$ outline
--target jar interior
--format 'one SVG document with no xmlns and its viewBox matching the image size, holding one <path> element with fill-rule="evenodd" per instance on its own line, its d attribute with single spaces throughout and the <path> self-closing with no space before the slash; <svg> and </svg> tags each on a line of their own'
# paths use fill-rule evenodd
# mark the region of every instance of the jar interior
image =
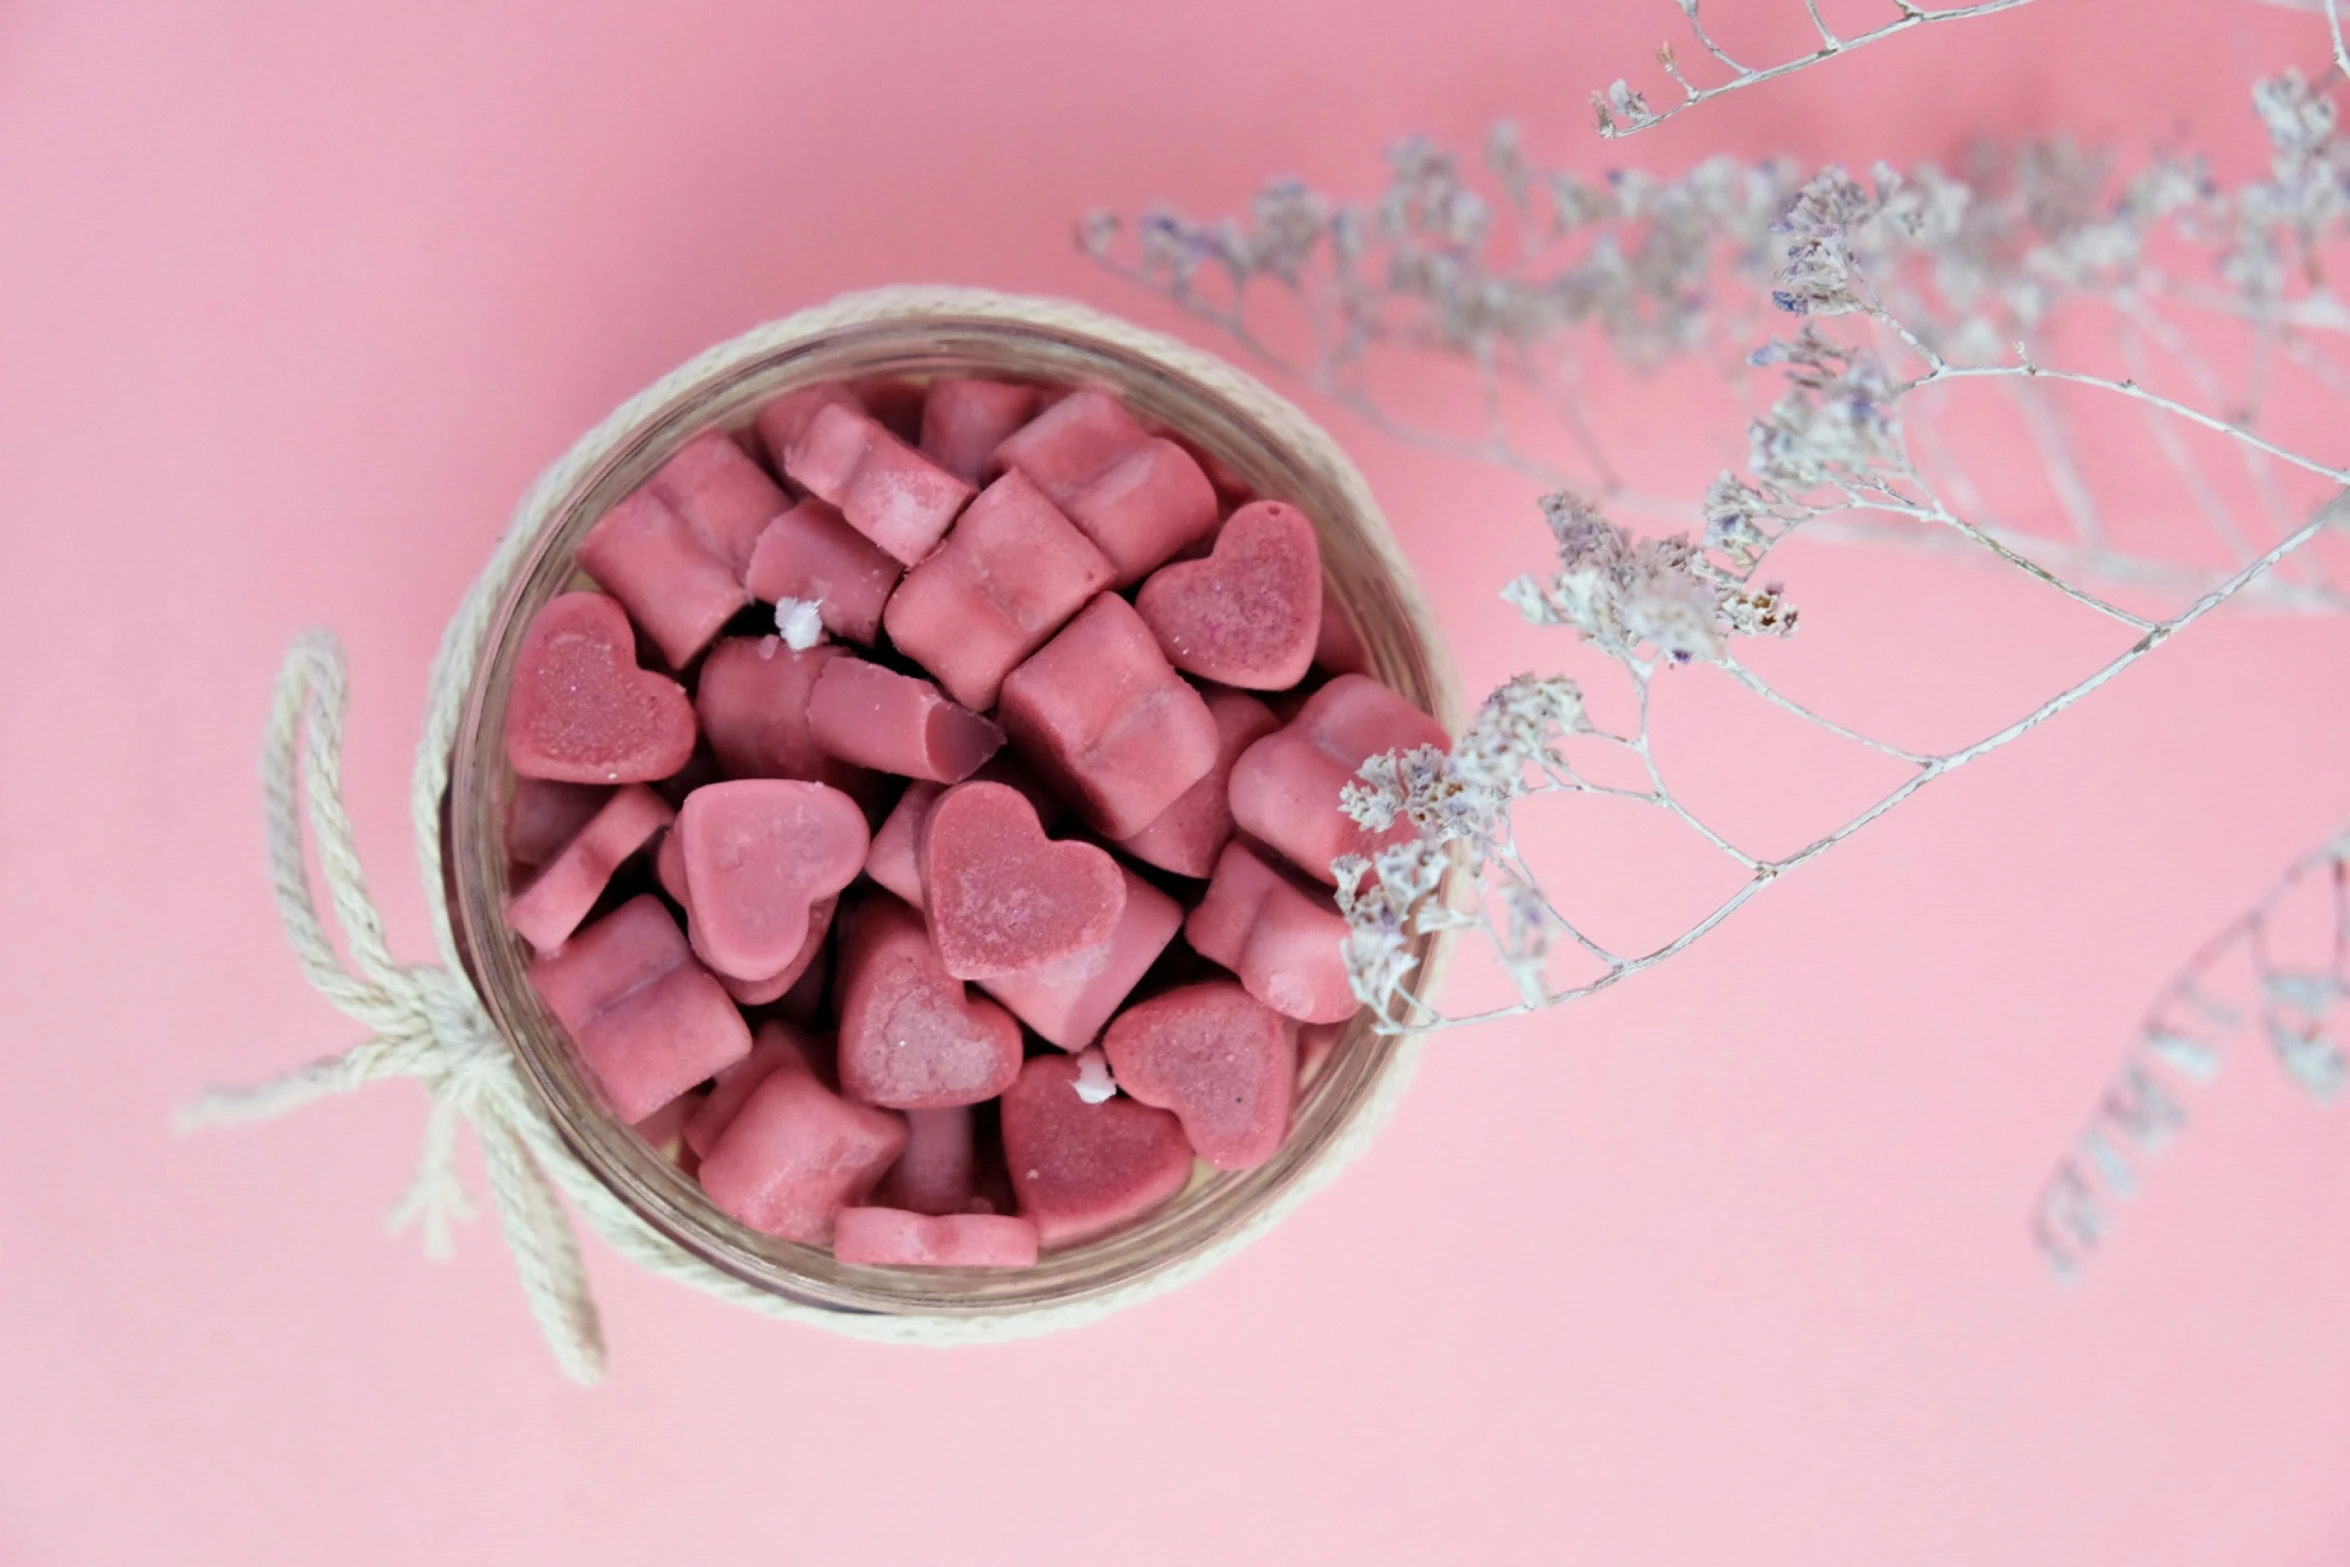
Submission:
<svg viewBox="0 0 2350 1567">
<path fill-rule="evenodd" d="M 452 757 L 443 850 L 460 950 L 490 1015 L 548 1106 L 556 1129 L 588 1169 L 644 1220 L 691 1254 L 749 1284 L 817 1307 L 856 1312 L 969 1315 L 1009 1313 L 1110 1292 L 1197 1254 L 1256 1218 L 1310 1173 L 1402 1067 L 1401 1042 L 1358 1014 L 1300 1093 L 1289 1135 L 1272 1161 L 1247 1172 L 1220 1172 L 1200 1163 L 1188 1188 L 1155 1211 L 1101 1238 L 1047 1251 L 1034 1269 L 890 1269 L 841 1264 L 826 1250 L 767 1237 L 717 1210 L 694 1180 L 607 1111 L 565 1032 L 546 1011 L 526 976 L 531 954 L 502 918 L 510 890 L 502 818 L 513 780 L 504 758 L 505 702 L 524 629 L 547 600 L 581 583 L 572 556 L 592 525 L 687 440 L 710 428 L 739 429 L 773 396 L 829 380 L 977 375 L 1064 386 L 1097 385 L 1118 395 L 1144 424 L 1171 432 L 1228 469 L 1257 495 L 1297 505 L 1317 526 L 1327 592 L 1352 615 L 1375 675 L 1452 727 L 1458 727 L 1437 634 L 1387 543 L 1383 525 L 1341 474 L 1279 438 L 1237 398 L 1114 342 L 1024 322 L 947 315 L 871 323 L 827 333 L 719 366 L 646 419 L 555 504 L 508 585 L 468 689 Z M 1436 961 L 1437 938 L 1421 937 L 1421 962 Z"/>
</svg>

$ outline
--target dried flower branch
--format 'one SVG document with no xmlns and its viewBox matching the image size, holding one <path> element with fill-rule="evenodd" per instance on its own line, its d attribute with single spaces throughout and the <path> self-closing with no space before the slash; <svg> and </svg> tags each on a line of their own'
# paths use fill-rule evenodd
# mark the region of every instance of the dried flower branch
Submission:
<svg viewBox="0 0 2350 1567">
<path fill-rule="evenodd" d="M 2092 1116 L 2043 1188 L 2030 1218 L 2034 1241 L 2060 1276 L 2073 1277 L 2110 1230 L 2114 1208 L 2138 1195 L 2144 1162 L 2165 1148 L 2187 1121 L 2179 1095 L 2213 1081 L 2231 1047 L 2247 1037 L 2264 1040 L 2291 1079 L 2319 1102 L 2332 1100 L 2350 1080 L 2346 1000 L 2350 1000 L 2350 829 L 2294 863 L 2254 905 L 2212 936 L 2156 998 Z"/>
<path fill-rule="evenodd" d="M 1638 719 L 1624 734 L 1591 725 L 1575 681 L 1525 676 L 1496 691 L 1454 750 L 1372 758 L 1345 803 L 1366 824 L 1415 823 L 1418 841 L 1339 869 L 1358 988 L 1391 1028 L 1448 1027 L 1586 997 L 1684 950 L 1785 872 L 1816 858 L 1941 776 L 2030 732 L 2196 621 L 2240 597 L 2295 611 L 2342 611 L 2350 600 L 2301 550 L 2349 510 L 2350 469 L 2263 427 L 2267 367 L 2282 359 L 2349 395 L 2350 373 L 2334 357 L 2350 316 L 2327 282 L 2329 251 L 2350 235 L 2350 160 L 2327 88 L 2288 71 L 2257 84 L 2252 101 L 2273 153 L 2262 176 L 2225 186 L 2192 159 L 2156 155 L 2126 179 L 2063 141 L 1975 159 L 1962 173 L 1878 166 L 1865 183 L 1834 167 L 1802 179 L 1788 163 L 1710 159 L 1675 179 L 1624 170 L 1599 183 L 1533 164 L 1507 123 L 1489 137 L 1479 175 L 1424 139 L 1399 143 L 1376 201 L 1340 203 L 1287 179 L 1267 184 L 1244 215 L 1204 223 L 1158 208 L 1133 227 L 1098 213 L 1080 235 L 1089 252 L 1396 434 L 1543 478 L 1555 564 L 1503 590 L 1531 624 L 1561 630 L 1628 680 Z M 1739 659 L 1742 639 L 1790 634 L 1799 621 L 1781 586 L 1759 575 L 1781 542 L 1798 533 L 1963 549 L 2026 575 L 2134 634 L 2125 651 L 1967 746 L 1931 752 L 1898 746 L 1798 704 Z M 1897 786 L 1791 853 L 1762 855 L 1715 829 L 1678 797 L 1652 744 L 1649 697 L 1664 672 L 1709 670 L 1786 713 L 1907 769 Z M 1733 891 L 1669 941 L 1632 954 L 1610 950 L 1552 898 L 1518 846 L 1513 814 L 1525 800 L 1574 794 L 1630 801 L 1665 812 L 1743 874 Z M 1577 398 L 1587 352 L 1645 367 L 1690 354 L 1781 386 L 1749 419 L 1743 472 L 1721 472 L 1696 508 L 1702 532 L 1640 538 L 1605 512 L 1665 509 L 1620 482 Z M 2107 526 L 2096 483 L 2055 396 L 2110 399 L 2144 413 L 2223 566 L 2122 546 Z M 2070 537 L 2027 530 L 1993 516 L 1972 483 L 1951 398 L 1972 385 L 2005 396 L 2031 436 Z M 1455 1014 L 1413 989 L 1409 936 L 1440 926 L 1481 932 L 1518 990 L 1515 1003 Z M 1483 434 L 1465 440 L 1384 412 L 1373 367 L 1391 357 L 1468 365 L 1484 397 Z M 1499 410 L 1504 389 L 1533 394 L 1560 417 L 1579 459 L 1570 472 L 1522 448 Z M 2214 326 L 2250 336 L 2252 372 L 2230 387 L 2205 346 Z M 1289 304 L 1308 348 L 1285 355 L 1256 326 L 1265 300 Z M 1647 785 L 1627 786 L 1573 765 L 1565 740 L 1628 760 Z M 2084 323 L 2112 333 L 2119 375 L 2079 357 Z M 2204 449 L 2237 464 L 2251 513 L 2218 482 Z M 1969 12 L 1918 12 L 1838 47 Z M 1754 345 L 1772 314 L 1800 317 L 1793 334 Z M 1581 977 L 1553 979 L 1552 957 L 1577 953 Z M 2169 589 L 2169 605 L 2143 605 L 2147 587 Z"/>
<path fill-rule="evenodd" d="M 1601 136 L 1622 137 L 1654 126 L 1716 98 L 1825 63 L 1851 51 L 1926 25 L 1986 16 L 2028 4 L 2032 0 L 1984 0 L 1975 4 L 1928 10 L 1904 0 L 1893 0 L 1899 15 L 1873 29 L 1847 38 L 1837 36 L 1822 16 L 1816 0 L 1803 0 L 1820 46 L 1810 54 L 1765 68 L 1749 67 L 1730 55 L 1707 30 L 1700 16 L 1699 0 L 1676 0 L 1700 46 L 1732 75 L 1725 81 L 1703 88 L 1689 82 L 1670 43 L 1659 45 L 1658 62 L 1684 94 L 1682 101 L 1659 111 L 1620 78 L 1604 92 L 1591 94 Z"/>
</svg>

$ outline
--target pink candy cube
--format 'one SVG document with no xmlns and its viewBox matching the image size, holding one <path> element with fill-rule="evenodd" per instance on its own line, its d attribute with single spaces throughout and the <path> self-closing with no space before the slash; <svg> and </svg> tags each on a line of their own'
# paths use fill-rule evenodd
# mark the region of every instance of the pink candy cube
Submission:
<svg viewBox="0 0 2350 1567">
<path fill-rule="evenodd" d="M 1219 516 L 1215 491 L 1196 461 L 1179 444 L 1152 438 L 1064 504 L 1069 517 L 1115 565 L 1117 587 L 1128 588 L 1214 530 Z"/>
<path fill-rule="evenodd" d="M 529 977 L 550 1011 L 568 1032 L 618 1118 L 635 1124 L 749 1052 L 751 1035 L 730 998 L 693 958 L 684 935 L 658 899 L 648 894 L 631 900 L 531 966 Z"/>
<path fill-rule="evenodd" d="M 510 864 L 535 869 L 554 857 L 603 806 L 613 792 L 605 787 L 518 777 L 504 817 L 504 846 Z"/>
<path fill-rule="evenodd" d="M 617 790 L 592 819 L 546 864 L 524 892 L 510 900 L 506 913 L 508 924 L 541 952 L 549 951 L 569 937 L 603 894 L 617 868 L 671 821 L 675 814 L 660 796 L 639 783 Z"/>
<path fill-rule="evenodd" d="M 830 1243 L 840 1210 L 863 1201 L 903 1149 L 907 1135 L 903 1119 L 893 1113 L 842 1099 L 806 1071 L 774 1070 L 755 1087 L 704 1158 L 698 1175 L 706 1192 L 720 1209 L 757 1231 L 812 1246 Z"/>
<path fill-rule="evenodd" d="M 821 623 L 834 635 L 868 647 L 875 641 L 886 604 L 905 568 L 847 523 L 836 509 L 821 500 L 809 499 L 773 518 L 758 537 L 744 580 L 756 599 L 771 603 L 787 598 L 817 604 Z"/>
<path fill-rule="evenodd" d="M 1001 442 L 987 463 L 986 472 L 1022 472 L 1058 506 L 1065 506 L 1150 438 L 1113 394 L 1083 388 L 1065 396 Z"/>
<path fill-rule="evenodd" d="M 1374 854 L 1380 847 L 1409 838 L 1415 829 L 1404 821 L 1377 835 L 1358 826 L 1339 806 L 1341 792 L 1367 757 L 1388 751 L 1449 744 L 1441 725 L 1392 689 L 1361 675 L 1339 675 L 1312 696 L 1290 724 L 1250 746 L 1234 764 L 1229 785 L 1231 810 L 1240 829 L 1257 837 L 1315 878 L 1335 886 L 1331 863 L 1344 853 Z"/>
<path fill-rule="evenodd" d="M 873 1266 L 920 1267 L 1030 1267 L 1036 1264 L 1039 1248 L 1038 1227 L 1024 1218 L 988 1214 L 957 1214 L 934 1217 L 890 1208 L 860 1207 L 844 1209 L 837 1217 L 834 1239 L 834 1255 L 842 1262 Z"/>
<path fill-rule="evenodd" d="M 1120 841 L 1119 847 L 1134 858 L 1184 876 L 1204 878 L 1211 874 L 1218 854 L 1235 831 L 1227 787 L 1233 763 L 1248 746 L 1281 726 L 1277 716 L 1261 702 L 1239 691 L 1216 691 L 1206 699 L 1220 738 L 1217 761 L 1210 771 L 1140 831 Z"/>
<path fill-rule="evenodd" d="M 1143 1103 L 1171 1110 L 1181 1121 L 1186 1138 L 1202 1158 L 1222 1170 L 1250 1170 L 1270 1160 L 1287 1134 L 1297 1084 L 1296 1025 L 1229 981 L 1218 980 L 1181 987 L 1131 1007 L 1113 1020 L 1102 1046 L 1120 1089 Z"/>
<path fill-rule="evenodd" d="M 837 404 L 817 409 L 790 447 L 784 466 L 791 479 L 838 508 L 849 524 L 894 558 L 911 567 L 930 553 L 974 491 L 971 485 L 932 464 L 871 417 Z"/>
<path fill-rule="evenodd" d="M 1215 766 L 1219 750 L 1217 725 L 1200 694 L 1173 670 L 1131 605 L 1112 594 L 1100 595 L 1051 641 L 1003 680 L 997 716 L 1023 756 L 1056 788 L 1078 800 L 1095 827 L 1115 840 L 1143 829 Z"/>
<path fill-rule="evenodd" d="M 1349 928 L 1326 891 L 1306 888 L 1235 841 L 1223 850 L 1204 898 L 1188 915 L 1184 931 L 1190 945 L 1203 956 L 1237 973 L 1249 994 L 1281 1014 L 1308 1023 L 1334 1023 L 1350 1018 L 1361 1006 L 1348 981 L 1344 950 Z"/>
<path fill-rule="evenodd" d="M 977 1154 L 974 1131 L 974 1112 L 970 1106 L 907 1110 L 908 1140 L 904 1151 L 872 1195 L 875 1205 L 933 1215 L 973 1211 L 972 1202 L 977 1193 Z"/>
<path fill-rule="evenodd" d="M 997 447 L 1026 421 L 1042 397 L 1038 388 L 980 379 L 942 378 L 929 385 L 923 404 L 919 445 L 923 453 L 945 470 L 971 483 L 978 483 Z"/>
<path fill-rule="evenodd" d="M 1002 1124 L 1007 1163 L 1021 1213 L 1034 1222 L 1043 1245 L 1069 1244 L 1110 1231 L 1164 1203 L 1189 1184 L 1196 1162 L 1176 1116 L 1122 1095 L 1091 1104 L 1075 1091 L 1080 1065 L 1071 1055 L 1047 1055 L 1030 1058 L 1002 1099 Z"/>
<path fill-rule="evenodd" d="M 779 1069 L 813 1072 L 813 1044 L 805 1035 L 784 1022 L 771 1020 L 760 1025 L 748 1056 L 718 1072 L 711 1092 L 694 1110 L 681 1129 L 683 1144 L 698 1157 L 705 1157 L 757 1087 Z"/>
<path fill-rule="evenodd" d="M 884 622 L 896 646 L 932 673 L 956 700 L 976 710 L 994 705 L 1004 675 L 1040 646 L 1114 576 L 1111 564 L 1026 477 L 1014 471 L 995 481 L 971 503 L 941 546 L 906 576 L 887 606 Z"/>
<path fill-rule="evenodd" d="M 1183 926 L 1184 910 L 1173 899 L 1121 865 L 1126 897 L 1118 924 L 1104 942 L 1038 967 L 980 982 L 982 987 L 1031 1029 L 1060 1049 L 1076 1052 L 1090 1044 Z"/>
<path fill-rule="evenodd" d="M 946 784 L 965 780 L 1003 745 L 1004 733 L 992 722 L 944 699 L 933 684 L 845 655 L 830 662 L 816 680 L 808 698 L 807 721 L 815 742 L 830 754 L 851 763 L 911 778 Z"/>
<path fill-rule="evenodd" d="M 792 444 L 797 441 L 817 412 L 828 406 L 841 406 L 858 413 L 868 412 L 862 398 L 850 387 L 840 382 L 824 382 L 787 392 L 767 402 L 756 417 L 755 429 L 772 469 L 783 472 Z"/>
<path fill-rule="evenodd" d="M 687 443 L 654 474 L 648 486 L 684 518 L 696 538 L 740 580 L 748 568 L 756 542 L 772 519 L 790 504 L 773 479 L 724 432 L 709 431 Z"/>
<path fill-rule="evenodd" d="M 907 1109 L 931 1109 L 976 1103 L 1001 1093 L 1021 1069 L 1022 1049 L 1019 1025 L 996 1003 L 972 996 L 941 964 L 920 915 L 893 900 L 875 899 L 860 905 L 847 933 L 842 954 L 838 1064 L 843 1092 L 863 1102 Z"/>
<path fill-rule="evenodd" d="M 695 710 L 721 769 L 729 777 L 780 777 L 809 779 L 854 792 L 860 771 L 826 752 L 817 742 L 807 721 L 810 698 L 818 677 L 832 661 L 845 655 L 839 647 L 824 644 L 796 653 L 777 636 L 722 640 L 704 661 L 695 697 Z"/>
<path fill-rule="evenodd" d="M 578 561 L 591 577 L 624 605 L 633 621 L 645 630 L 673 669 L 683 669 L 750 598 L 731 562 L 712 550 L 668 500 L 648 485 L 621 500 L 595 525 L 579 548 Z"/>
</svg>

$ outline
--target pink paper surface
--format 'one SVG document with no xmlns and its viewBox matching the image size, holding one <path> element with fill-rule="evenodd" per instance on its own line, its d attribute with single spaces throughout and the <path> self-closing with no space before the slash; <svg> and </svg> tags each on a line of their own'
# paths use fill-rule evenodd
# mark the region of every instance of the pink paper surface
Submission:
<svg viewBox="0 0 2350 1567">
<path fill-rule="evenodd" d="M 1202 1282 L 1084 1332 L 948 1354 L 864 1345 L 762 1319 L 641 1274 L 589 1239 L 615 1370 L 592 1395 L 559 1377 L 486 1220 L 437 1268 L 380 1229 L 416 1158 L 424 1097 L 388 1086 L 261 1128 L 175 1140 L 168 1113 L 208 1083 L 258 1079 L 360 1036 L 301 981 L 270 904 L 254 765 L 277 661 L 301 627 L 335 626 L 353 661 L 347 797 L 396 952 L 429 953 L 406 797 L 427 672 L 443 627 L 525 486 L 612 405 L 712 342 L 851 286 L 937 280 L 1067 294 L 1198 334 L 1073 250 L 1070 222 L 1093 204 L 1229 210 L 1272 171 L 1367 192 L 1383 145 L 1413 129 L 1468 144 L 1507 112 L 1546 159 L 1678 165 L 1722 147 L 1854 160 L 1953 156 L 1966 129 L 2154 140 L 2182 125 L 2249 159 L 2247 81 L 2324 55 L 2310 21 L 2248 4 L 2075 0 L 1900 40 L 1613 147 L 1592 138 L 1582 97 L 1679 34 L 1666 3 L 943 5 L 129 5 L 18 4 L 0 50 L 0 450 L 10 591 L 0 639 L 0 1015 L 13 1067 L 0 1118 L 0 1560 L 16 1563 L 724 1562 L 2298 1564 L 2350 1559 L 2350 1134 L 2249 1051 L 2230 1066 L 2079 1287 L 2057 1288 L 2025 1238 L 2025 1212 L 2154 992 L 2193 946 L 2341 819 L 2350 791 L 2350 622 L 2225 619 L 2199 628 L 2042 733 L 1938 784 L 1657 971 L 1564 1013 L 1439 1040 L 1397 1120 L 1356 1168 L 1264 1243 Z M 1980 570 L 1823 547 L 1787 560 L 1806 632 L 1950 639 L 1931 708 L 1967 732 L 2105 645 Z M 1525 480 L 1410 450 L 1317 403 L 1365 466 L 1458 642 L 1472 692 L 1549 655 L 1492 597 L 1544 547 Z M 1691 789 L 1731 803 L 1800 798 L 1806 742 L 1737 726 L 1692 697 Z M 1635 835 L 1560 827 L 1542 842 L 1641 918 L 1671 890 Z M 1877 659 L 1827 660 L 1806 689 L 1884 718 L 1927 700 Z M 1673 400 L 1627 392 L 1621 418 L 1652 444 L 1682 436 Z M 1799 51 L 1799 6 L 1750 30 Z"/>
</svg>

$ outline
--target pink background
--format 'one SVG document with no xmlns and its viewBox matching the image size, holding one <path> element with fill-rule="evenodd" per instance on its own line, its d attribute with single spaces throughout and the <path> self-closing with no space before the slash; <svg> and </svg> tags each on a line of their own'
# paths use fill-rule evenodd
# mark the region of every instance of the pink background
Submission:
<svg viewBox="0 0 2350 1567">
<path fill-rule="evenodd" d="M 1676 21 L 1665 3 L 945 5 L 138 6 L 18 3 L 0 21 L 0 454 L 10 586 L 0 645 L 0 1017 L 14 1068 L 0 1107 L 0 1559 L 13 1563 L 874 1562 L 2330 1563 L 2350 1554 L 2350 1136 L 2250 1055 L 2223 1076 L 2081 1287 L 2057 1289 L 2024 1237 L 2025 1210 L 2155 989 L 2189 948 L 2341 818 L 2350 768 L 2350 625 L 2235 619 L 2200 629 L 2043 734 L 1943 782 L 1659 971 L 1568 1013 L 1442 1040 L 1395 1125 L 1357 1169 L 1266 1243 L 1199 1285 L 1082 1333 L 951 1354 L 869 1347 L 739 1313 L 633 1271 L 590 1242 L 616 1369 L 595 1394 L 558 1377 L 486 1223 L 439 1269 L 378 1229 L 416 1154 L 422 1095 L 388 1087 L 255 1130 L 174 1140 L 167 1113 L 209 1082 L 253 1079 L 357 1037 L 299 978 L 270 907 L 253 762 L 277 658 L 302 626 L 336 626 L 353 656 L 350 806 L 399 950 L 428 950 L 406 825 L 407 775 L 431 648 L 521 489 L 620 398 L 708 343 L 847 287 L 926 279 L 1070 293 L 1163 325 L 1174 319 L 1072 252 L 1069 221 L 1094 203 L 1225 209 L 1277 169 L 1357 192 L 1407 129 L 1463 140 L 1514 112 L 1537 153 L 1583 166 L 1784 148 L 1808 159 L 1947 156 L 1965 127 L 2144 137 L 2209 125 L 2241 156 L 2244 83 L 2278 61 L 2323 59 L 2305 22 L 2250 6 L 2081 0 L 1894 44 L 1611 149 L 1590 136 L 1582 92 L 1639 63 Z M 2101 646 L 2018 604 L 1992 574 L 1816 549 L 1793 579 L 1814 637 L 1975 626 L 1934 689 L 1990 717 Z M 1408 451 L 1336 413 L 1457 635 L 1473 690 L 1552 652 L 1494 614 L 1493 589 L 1540 556 L 1524 482 Z M 1925 696 L 1852 657 L 1822 663 L 1812 688 L 1899 718 Z M 1559 829 L 1572 876 L 1640 898 L 1637 858 Z M 1693 788 L 1806 751 L 1697 735 Z M 1632 401 L 1630 423 L 1669 444 L 1674 408 Z"/>
</svg>

